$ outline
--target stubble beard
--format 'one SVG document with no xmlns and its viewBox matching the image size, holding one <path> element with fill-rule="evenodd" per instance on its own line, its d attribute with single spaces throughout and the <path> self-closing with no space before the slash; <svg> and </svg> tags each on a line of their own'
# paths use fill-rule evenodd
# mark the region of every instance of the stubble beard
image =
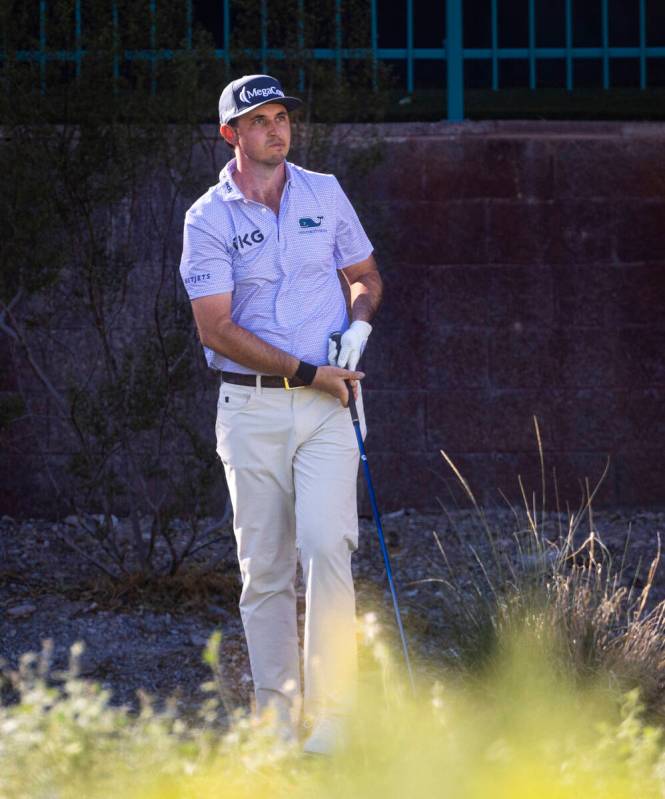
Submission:
<svg viewBox="0 0 665 799">
<path fill-rule="evenodd" d="M 284 148 L 278 152 L 273 153 L 269 151 L 268 155 L 264 162 L 267 165 L 274 166 L 278 166 L 287 160 L 286 159 L 288 152 L 288 147 L 284 144 Z"/>
<path fill-rule="evenodd" d="M 268 145 L 265 149 L 262 148 L 257 152 L 252 153 L 244 149 L 243 155 L 249 160 L 260 166 L 267 167 L 273 169 L 278 167 L 287 160 L 287 156 L 290 148 L 288 144 L 284 144 L 284 147 L 278 151 L 272 151 Z"/>
<path fill-rule="evenodd" d="M 275 154 L 271 156 L 262 161 L 266 166 L 272 166 L 276 167 L 282 164 L 286 159 L 286 154 Z"/>
</svg>

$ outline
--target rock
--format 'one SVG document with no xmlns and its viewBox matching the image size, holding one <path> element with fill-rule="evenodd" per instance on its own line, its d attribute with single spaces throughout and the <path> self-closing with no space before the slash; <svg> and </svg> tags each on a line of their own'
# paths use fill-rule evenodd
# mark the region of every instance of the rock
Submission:
<svg viewBox="0 0 665 799">
<path fill-rule="evenodd" d="M 24 604 L 15 606 L 10 608 L 6 611 L 8 616 L 15 618 L 23 618 L 31 616 L 37 609 L 37 608 L 34 604 L 26 603 Z"/>
<path fill-rule="evenodd" d="M 100 528 L 105 525 L 105 514 L 84 514 L 83 516 L 71 515 L 64 518 L 64 523 L 70 526 L 83 529 Z M 115 515 L 111 514 L 111 524 L 114 529 L 119 527 L 119 520 Z"/>
<path fill-rule="evenodd" d="M 107 657 L 94 657 L 86 654 L 79 663 L 79 675 L 82 677 L 89 677 L 105 675 L 113 671 L 113 658 Z"/>
<path fill-rule="evenodd" d="M 94 602 L 90 603 L 86 600 L 80 600 L 71 603 L 69 607 L 68 618 L 73 619 L 82 615 L 97 607 L 97 603 Z"/>
<path fill-rule="evenodd" d="M 203 647 L 207 646 L 208 640 L 206 636 L 196 633 L 190 633 L 189 638 L 192 645 L 198 647 Z"/>
<path fill-rule="evenodd" d="M 160 613 L 158 614 L 150 612 L 145 612 L 142 617 L 141 624 L 142 629 L 146 632 L 155 633 L 161 633 L 164 629 L 164 621 Z"/>
</svg>

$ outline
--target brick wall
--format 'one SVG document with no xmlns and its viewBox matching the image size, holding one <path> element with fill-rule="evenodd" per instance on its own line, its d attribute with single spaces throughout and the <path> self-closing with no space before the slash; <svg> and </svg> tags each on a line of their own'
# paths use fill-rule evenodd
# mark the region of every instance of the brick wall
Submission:
<svg viewBox="0 0 665 799">
<path fill-rule="evenodd" d="M 663 505 L 665 499 L 665 126 L 648 124 L 512 123 L 450 125 L 386 126 L 383 130 L 386 159 L 364 185 L 355 187 L 377 219 L 376 253 L 386 273 L 387 296 L 368 350 L 366 366 L 367 447 L 382 508 L 463 503 L 463 490 L 440 454 L 443 448 L 460 468 L 480 501 L 490 504 L 519 500 L 519 474 L 528 492 L 541 489 L 541 470 L 532 417 L 539 419 L 547 478 L 547 506 L 554 507 L 554 469 L 561 503 L 577 506 L 586 477 L 593 488 L 610 456 L 609 470 L 594 505 Z"/>
<path fill-rule="evenodd" d="M 458 466 L 481 503 L 490 505 L 519 500 L 518 474 L 528 492 L 541 490 L 540 467 L 532 416 L 539 419 L 547 477 L 547 506 L 554 507 L 553 469 L 561 505 L 578 506 L 585 477 L 593 487 L 610 456 L 610 467 L 594 505 L 665 506 L 665 317 L 665 125 L 613 123 L 502 123 L 368 125 L 343 132 L 344 147 L 356 147 L 371 138 L 378 140 L 384 159 L 368 176 L 342 178 L 373 240 L 386 284 L 386 296 L 366 353 L 365 401 L 368 424 L 367 449 L 381 510 L 467 504 L 458 482 L 439 452 L 444 449 Z M 14 433 L 26 441 L 5 451 L 0 461 L 1 495 L 4 512 L 34 514 L 51 512 L 49 481 L 30 447 L 29 430 Z M 202 429 L 214 436 L 215 380 L 206 380 L 209 409 L 199 395 L 196 406 Z M 48 424 L 48 400 L 44 398 L 43 420 L 48 430 L 52 469 L 61 470 L 67 459 L 66 448 Z M 173 239 L 171 259 L 176 270 L 181 241 Z M 227 151 L 219 144 L 216 159 L 226 161 Z M 0 391 L 16 383 L 5 374 Z M 370 511 L 361 486 L 361 508 Z"/>
</svg>

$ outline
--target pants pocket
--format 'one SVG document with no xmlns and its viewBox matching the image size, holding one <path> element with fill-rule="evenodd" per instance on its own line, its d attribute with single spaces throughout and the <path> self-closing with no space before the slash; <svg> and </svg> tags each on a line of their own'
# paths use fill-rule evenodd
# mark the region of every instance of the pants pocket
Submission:
<svg viewBox="0 0 665 799">
<path fill-rule="evenodd" d="M 218 402 L 218 412 L 222 412 L 225 410 L 237 410 L 246 407 L 256 395 L 256 391 L 250 388 L 233 384 L 223 384 L 220 387 Z"/>
<path fill-rule="evenodd" d="M 215 429 L 218 455 L 224 464 L 230 461 L 232 448 L 238 446 L 238 439 L 241 434 L 239 427 L 247 413 L 251 413 L 257 401 L 257 395 L 254 389 L 243 386 L 238 386 L 234 384 L 221 384 L 218 400 Z"/>
</svg>

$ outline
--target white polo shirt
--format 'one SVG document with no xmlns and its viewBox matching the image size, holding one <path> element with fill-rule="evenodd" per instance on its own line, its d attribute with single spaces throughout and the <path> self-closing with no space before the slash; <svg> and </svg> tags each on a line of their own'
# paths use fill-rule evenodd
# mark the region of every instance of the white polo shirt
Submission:
<svg viewBox="0 0 665 799">
<path fill-rule="evenodd" d="M 192 205 L 186 214 L 180 273 L 190 299 L 232 291 L 232 320 L 273 346 L 315 365 L 327 364 L 328 338 L 333 331 L 345 331 L 349 323 L 337 271 L 368 258 L 373 248 L 354 210 L 334 175 L 313 172 L 286 162 L 286 181 L 278 215 L 261 203 L 246 199 L 233 180 L 236 163 L 233 157 L 220 173 L 220 180 Z M 204 346 L 205 359 L 211 368 L 247 373 L 253 371 Z"/>
</svg>

